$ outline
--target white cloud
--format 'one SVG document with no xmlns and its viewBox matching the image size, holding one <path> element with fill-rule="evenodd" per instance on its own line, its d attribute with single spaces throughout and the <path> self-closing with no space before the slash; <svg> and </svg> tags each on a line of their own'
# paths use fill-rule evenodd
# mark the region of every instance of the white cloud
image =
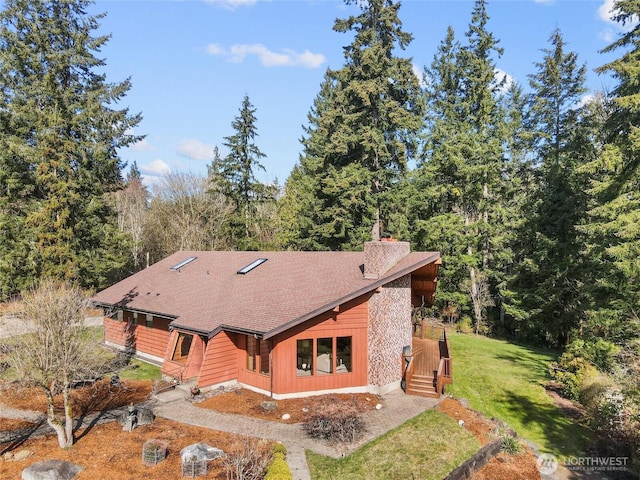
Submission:
<svg viewBox="0 0 640 480">
<path fill-rule="evenodd" d="M 301 66 L 307 68 L 317 68 L 325 62 L 325 56 L 321 54 L 315 54 L 307 50 L 301 53 L 296 52 L 290 49 L 283 49 L 281 53 L 271 51 L 262 44 L 239 44 L 233 45 L 227 49 L 219 44 L 208 44 L 206 50 L 209 55 L 226 57 L 230 61 L 236 63 L 241 63 L 249 56 L 256 56 L 260 61 L 263 66 L 270 67 L 293 66 Z"/>
<path fill-rule="evenodd" d="M 499 88 L 499 94 L 506 94 L 511 87 L 515 80 L 514 77 L 502 70 L 496 68 L 494 72 L 494 77 L 496 85 L 502 82 L 502 84 Z"/>
<path fill-rule="evenodd" d="M 233 10 L 239 7 L 246 6 L 251 6 L 258 2 L 256 0 L 205 0 L 205 2 L 217 6 L 221 7 L 226 9 Z"/>
<path fill-rule="evenodd" d="M 418 79 L 420 86 L 424 88 L 427 85 L 424 81 L 422 68 L 417 65 L 412 63 L 412 70 L 417 79 Z"/>
<path fill-rule="evenodd" d="M 618 12 L 615 6 L 615 0 L 604 0 L 602 4 L 597 11 L 599 18 L 610 26 L 615 26 L 617 30 L 628 32 L 632 30 L 638 23 L 639 19 L 637 15 L 633 15 L 630 20 L 624 25 L 621 23 L 616 22 L 611 18 Z M 601 33 L 601 37 L 608 41 L 613 41 L 614 34 L 615 33 L 609 30 Z"/>
<path fill-rule="evenodd" d="M 139 168 L 142 174 L 146 174 L 152 176 L 161 176 L 171 171 L 170 167 L 166 163 L 159 159 L 157 159 L 146 165 L 140 165 Z"/>
<path fill-rule="evenodd" d="M 579 109 L 595 100 L 596 96 L 592 94 L 587 94 L 582 97 L 578 102 L 575 107 Z"/>
<path fill-rule="evenodd" d="M 142 138 L 144 139 L 138 141 L 131 145 L 130 146 L 131 149 L 135 151 L 151 151 L 155 150 L 153 146 L 148 142 L 146 138 Z"/>
<path fill-rule="evenodd" d="M 181 141 L 180 145 L 178 147 L 177 152 L 181 155 L 193 160 L 212 160 L 213 156 L 214 146 L 212 145 L 206 144 L 197 140 L 190 139 L 186 139 Z"/>
<path fill-rule="evenodd" d="M 603 4 L 598 8 L 597 12 L 600 19 L 606 22 L 611 23 L 615 23 L 612 19 L 614 7 L 614 0 L 604 0 Z"/>
</svg>

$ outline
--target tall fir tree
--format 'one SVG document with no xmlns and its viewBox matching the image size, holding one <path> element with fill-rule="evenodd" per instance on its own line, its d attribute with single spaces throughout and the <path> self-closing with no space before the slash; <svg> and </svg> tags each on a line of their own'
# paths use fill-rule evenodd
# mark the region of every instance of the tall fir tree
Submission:
<svg viewBox="0 0 640 480">
<path fill-rule="evenodd" d="M 636 21 L 640 13 L 640 6 L 637 1 L 622 0 L 615 3 L 614 20 L 624 26 L 632 25 L 602 52 L 621 52 L 619 57 L 598 68 L 598 72 L 611 74 L 617 83 L 608 97 L 593 105 L 597 112 L 604 112 L 607 116 L 602 129 L 604 146 L 597 158 L 583 167 L 584 172 L 592 179 L 590 193 L 592 201 L 588 224 L 584 229 L 588 237 L 588 253 L 590 257 L 598 260 L 598 270 L 594 273 L 595 280 L 589 285 L 592 300 L 586 328 L 592 335 L 603 336 L 617 343 L 625 342 L 638 335 L 637 322 L 640 304 L 640 87 L 637 81 L 640 64 L 640 30 Z"/>
<path fill-rule="evenodd" d="M 304 190 L 306 203 L 298 206 L 298 227 L 289 228 L 290 232 L 306 234 L 307 239 L 300 242 L 293 238 L 288 246 L 302 245 L 315 249 L 347 250 L 360 249 L 363 242 L 371 239 L 372 229 L 380 217 L 384 224 L 396 209 L 391 192 L 406 172 L 408 161 L 414 157 L 422 124 L 423 108 L 418 80 L 412 70 L 411 59 L 394 56 L 395 49 L 404 49 L 412 40 L 411 35 L 403 31 L 398 12 L 401 4 L 388 0 L 374 0 L 364 3 L 348 0 L 347 4 L 359 5 L 361 14 L 335 21 L 334 30 L 338 32 L 356 32 L 353 42 L 344 48 L 345 64 L 341 69 L 328 71 L 309 119 L 310 123 L 302 140 L 303 150 L 296 174 L 289 179 L 285 192 Z"/>
<path fill-rule="evenodd" d="M 458 308 L 472 315 L 476 330 L 483 328 L 489 309 L 495 302 L 495 290 L 500 282 L 496 275 L 501 266 L 496 260 L 496 255 L 503 247 L 504 239 L 500 234 L 506 201 L 503 197 L 505 164 L 505 139 L 504 114 L 497 98 L 503 81 L 496 78 L 494 57 L 503 54 L 497 39 L 487 30 L 488 18 L 485 1 L 477 0 L 474 5 L 465 45 L 459 46 L 450 28 L 427 74 L 426 96 L 429 107 L 427 118 L 427 143 L 424 155 L 418 166 L 426 189 L 431 192 L 432 212 L 426 212 L 435 223 L 442 223 L 443 228 L 455 233 L 456 243 L 455 249 L 447 248 L 454 256 L 448 276 L 451 283 L 447 289 L 466 291 L 464 301 L 459 295 L 457 301 L 464 302 Z"/>
<path fill-rule="evenodd" d="M 586 67 L 579 64 L 577 54 L 567 50 L 560 30 L 555 30 L 549 38 L 550 48 L 543 50 L 543 60 L 534 63 L 538 71 L 530 76 L 531 96 L 530 129 L 534 134 L 537 181 L 538 186 L 529 203 L 530 214 L 521 233 L 530 239 L 525 246 L 521 275 L 517 282 L 522 303 L 530 315 L 520 326 L 521 335 L 533 340 L 563 345 L 567 343 L 570 331 L 578 325 L 583 315 L 580 303 L 580 287 L 583 273 L 582 242 L 578 227 L 584 220 L 586 213 L 585 179 L 577 169 L 592 156 L 588 142 L 582 137 L 581 114 L 578 105 L 585 91 Z"/>
<path fill-rule="evenodd" d="M 105 203 L 104 194 L 121 187 L 121 163 L 117 150 L 139 139 L 129 133 L 142 118 L 116 106 L 130 89 L 130 82 L 108 83 L 100 70 L 105 62 L 95 56 L 109 36 L 93 36 L 102 16 L 91 16 L 87 12 L 90 2 L 86 0 L 47 2 L 40 0 L 7 0 L 0 15 L 0 182 L 0 227 L 3 231 L 0 249 L 0 296 L 4 297 L 24 289 L 40 277 L 54 277 L 75 280 L 86 286 L 104 287 L 114 280 L 126 259 L 113 212 Z"/>
<path fill-rule="evenodd" d="M 267 157 L 254 142 L 258 135 L 257 126 L 256 109 L 251 103 L 249 97 L 245 95 L 238 115 L 232 122 L 233 134 L 224 138 L 224 146 L 229 149 L 229 153 L 222 159 L 215 158 L 209 169 L 209 176 L 212 188 L 212 192 L 221 194 L 234 205 L 235 211 L 234 215 L 230 216 L 227 226 L 228 232 L 232 242 L 240 250 L 252 250 L 261 248 L 260 241 L 255 231 L 259 226 L 258 205 L 267 202 L 275 203 L 275 189 L 258 181 L 256 174 L 258 170 L 266 170 L 260 160 Z"/>
</svg>

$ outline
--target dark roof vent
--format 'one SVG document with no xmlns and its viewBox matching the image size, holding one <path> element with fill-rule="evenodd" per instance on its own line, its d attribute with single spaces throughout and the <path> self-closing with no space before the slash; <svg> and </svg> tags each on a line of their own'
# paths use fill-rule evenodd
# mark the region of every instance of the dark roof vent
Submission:
<svg viewBox="0 0 640 480">
<path fill-rule="evenodd" d="M 192 256 L 169 268 L 172 270 L 176 271 L 190 263 L 197 259 L 197 257 L 196 256 Z"/>
<path fill-rule="evenodd" d="M 237 274 L 239 274 L 243 275 L 248 273 L 263 263 L 267 261 L 267 259 L 265 258 L 258 258 L 251 263 L 249 264 L 237 271 Z"/>
</svg>

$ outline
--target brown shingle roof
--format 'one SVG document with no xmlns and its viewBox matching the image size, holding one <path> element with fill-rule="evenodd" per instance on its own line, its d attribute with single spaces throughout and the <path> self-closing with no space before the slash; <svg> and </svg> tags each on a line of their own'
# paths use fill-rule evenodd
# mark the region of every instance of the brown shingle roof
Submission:
<svg viewBox="0 0 640 480">
<path fill-rule="evenodd" d="M 194 331 L 211 334 L 223 328 L 260 333 L 269 337 L 374 289 L 438 259 L 440 254 L 433 252 L 414 252 L 407 255 L 379 279 L 364 279 L 363 274 L 364 252 L 260 252 L 180 251 L 98 293 L 93 300 L 100 305 L 118 305 L 123 308 L 159 314 L 175 319 L 172 325 Z M 266 262 L 244 275 L 235 273 L 258 258 L 267 258 Z M 198 259 L 176 271 L 169 268 L 192 256 Z"/>
</svg>

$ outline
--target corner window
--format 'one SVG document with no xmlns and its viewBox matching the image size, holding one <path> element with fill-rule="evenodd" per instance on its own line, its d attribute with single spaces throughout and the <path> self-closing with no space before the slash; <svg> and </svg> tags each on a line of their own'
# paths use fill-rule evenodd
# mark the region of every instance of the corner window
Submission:
<svg viewBox="0 0 640 480">
<path fill-rule="evenodd" d="M 172 360 L 178 363 L 182 364 L 186 364 L 188 356 L 193 339 L 193 335 L 181 332 L 178 335 L 178 336 L 172 357 Z"/>
</svg>

